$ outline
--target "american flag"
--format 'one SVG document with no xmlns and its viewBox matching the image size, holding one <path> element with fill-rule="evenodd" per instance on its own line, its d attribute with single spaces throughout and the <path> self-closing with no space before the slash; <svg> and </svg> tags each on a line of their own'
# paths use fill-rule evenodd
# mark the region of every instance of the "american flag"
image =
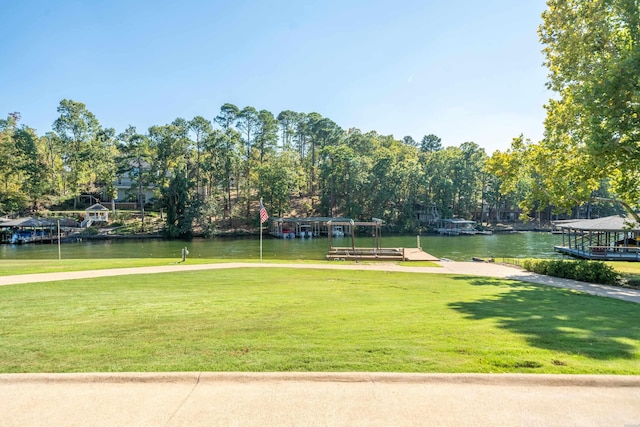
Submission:
<svg viewBox="0 0 640 427">
<path fill-rule="evenodd" d="M 260 218 L 260 222 L 261 224 L 267 221 L 269 217 L 268 213 L 267 213 L 266 209 L 262 203 L 262 199 L 260 202 L 260 212 L 259 210 Z"/>
</svg>

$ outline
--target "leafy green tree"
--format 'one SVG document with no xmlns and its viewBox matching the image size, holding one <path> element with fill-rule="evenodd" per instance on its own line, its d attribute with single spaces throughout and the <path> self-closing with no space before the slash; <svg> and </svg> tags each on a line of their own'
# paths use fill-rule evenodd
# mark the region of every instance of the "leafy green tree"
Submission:
<svg viewBox="0 0 640 427">
<path fill-rule="evenodd" d="M 135 194 L 136 202 L 141 214 L 141 223 L 144 228 L 145 222 L 145 205 L 148 201 L 145 198 L 146 191 L 151 188 L 152 182 L 151 166 L 153 153 L 149 141 L 147 137 L 138 133 L 135 127 L 130 126 L 117 137 L 121 144 L 118 171 L 119 175 L 129 175 L 132 179 L 132 190 Z"/>
<path fill-rule="evenodd" d="M 442 149 L 441 138 L 433 134 L 428 134 L 430 135 L 425 135 L 422 139 L 420 144 L 420 148 L 422 152 L 433 152 L 438 151 Z"/>
<path fill-rule="evenodd" d="M 184 120 L 179 119 L 170 124 L 162 126 L 151 126 L 148 131 L 149 144 L 155 155 L 153 159 L 152 169 L 157 180 L 157 186 L 159 190 L 168 185 L 171 171 L 177 168 L 180 169 L 188 170 L 188 164 L 189 155 L 188 150 L 189 142 L 187 134 L 188 128 Z"/>
<path fill-rule="evenodd" d="M 229 103 L 225 103 L 221 108 L 220 113 L 215 117 L 214 121 L 225 131 L 231 128 L 234 123 L 237 119 L 240 112 L 239 108 L 234 105 Z"/>
<path fill-rule="evenodd" d="M 115 185 L 117 177 L 117 164 L 116 159 L 118 155 L 117 142 L 114 128 L 106 128 L 99 131 L 96 137 L 96 143 L 91 155 L 90 160 L 92 166 L 90 175 L 91 179 L 90 185 L 94 192 L 103 194 L 106 200 L 113 200 L 117 193 Z"/>
<path fill-rule="evenodd" d="M 18 210 L 25 206 L 27 202 L 20 190 L 19 181 L 17 177 L 17 166 L 14 160 L 14 154 L 15 148 L 14 135 L 17 129 L 17 124 L 20 117 L 18 112 L 8 115 L 7 119 L 0 119 L 0 170 L 2 181 L 0 188 L 0 212 L 9 212 Z"/>
<path fill-rule="evenodd" d="M 238 184 L 240 158 L 241 136 L 239 132 L 232 127 L 238 118 L 240 111 L 238 107 L 229 103 L 225 103 L 221 108 L 220 113 L 216 116 L 214 120 L 221 128 L 223 132 L 215 135 L 210 141 L 208 145 L 208 149 L 212 156 L 217 159 L 221 168 L 215 169 L 224 171 L 221 179 L 225 188 L 225 207 L 224 212 L 231 221 L 229 226 L 233 226 L 232 217 L 233 210 L 231 194 L 231 190 L 234 184 Z M 219 154 L 214 154 L 215 150 Z"/>
<path fill-rule="evenodd" d="M 189 123 L 189 129 L 194 135 L 194 139 L 193 143 L 196 155 L 195 163 L 196 177 L 196 191 L 201 194 L 202 188 L 205 188 L 202 183 L 201 170 L 203 167 L 203 154 L 205 143 L 212 131 L 211 122 L 200 116 L 195 116 Z"/>
<path fill-rule="evenodd" d="M 402 140 L 403 143 L 411 147 L 417 147 L 418 145 L 418 144 L 414 139 L 413 137 L 409 136 L 404 136 Z"/>
<path fill-rule="evenodd" d="M 495 218 L 497 222 L 501 217 L 501 210 L 509 204 L 510 196 L 514 196 L 520 177 L 521 168 L 517 160 L 510 151 L 505 152 L 495 151 L 485 164 L 485 171 L 488 177 L 485 195 L 485 199 L 489 207 L 489 218 Z M 495 211 L 495 215 L 491 214 Z"/>
<path fill-rule="evenodd" d="M 398 183 L 396 187 L 394 204 L 395 202 L 397 216 L 396 221 L 403 231 L 407 232 L 415 230 L 419 225 L 418 219 L 415 214 L 416 205 L 421 201 L 421 188 L 423 181 L 423 172 L 418 154 L 414 147 L 401 147 L 398 151 L 396 167 L 394 169 L 393 179 Z"/>
<path fill-rule="evenodd" d="M 276 154 L 270 154 L 268 160 L 259 165 L 257 169 L 257 173 L 258 177 L 257 184 L 258 193 L 264 197 L 265 201 L 270 207 L 275 215 L 282 216 L 286 213 L 290 206 L 291 194 L 299 192 L 299 188 L 301 172 L 296 152 L 291 151 L 283 151 Z"/>
<path fill-rule="evenodd" d="M 165 232 L 168 238 L 176 238 L 187 239 L 193 237 L 193 227 L 195 219 L 201 216 L 200 212 L 202 205 L 202 201 L 198 194 L 194 192 L 194 180 L 188 177 L 185 168 L 178 167 L 172 170 L 171 177 L 168 186 L 162 188 L 161 206 L 166 212 L 165 220 L 166 224 Z"/>
<path fill-rule="evenodd" d="M 295 134 L 295 124 L 298 117 L 298 113 L 290 110 L 284 110 L 277 115 L 277 120 L 281 128 L 281 141 L 283 150 L 288 150 L 292 148 L 293 142 L 293 138 Z"/>
<path fill-rule="evenodd" d="M 587 200 L 592 192 L 597 190 L 602 178 L 611 177 L 612 188 L 624 200 L 637 207 L 640 199 L 640 81 L 638 77 L 640 70 L 640 7 L 637 0 L 548 0 L 539 31 L 541 40 L 544 45 L 545 64 L 549 70 L 548 87 L 558 94 L 546 106 L 545 137 L 538 148 L 534 160 L 542 161 L 541 170 L 554 173 L 541 177 L 554 204 L 566 209 L 572 204 Z M 564 186 L 564 192 L 557 188 L 559 178 Z M 569 176 L 562 176 L 562 172 L 570 172 Z M 576 192 L 575 184 L 582 184 Z M 559 164 L 562 160 L 570 163 Z"/>
<path fill-rule="evenodd" d="M 563 187 L 567 181 L 571 182 L 577 194 L 585 190 L 589 192 L 589 184 L 582 181 L 574 181 L 572 168 L 579 160 L 570 158 L 570 153 L 559 153 L 561 157 L 549 155 L 542 145 L 533 143 L 522 135 L 512 140 L 511 147 L 504 152 L 496 151 L 487 162 L 485 168 L 497 181 L 499 195 L 493 196 L 497 200 L 501 199 L 506 203 L 516 202 L 521 209 L 526 213 L 543 210 L 553 203 L 559 203 L 563 206 L 573 207 L 576 201 L 571 196 L 567 199 L 563 194 L 568 194 Z M 555 183 L 550 182 L 551 177 L 561 182 Z"/>
<path fill-rule="evenodd" d="M 257 110 L 253 107 L 247 106 L 240 111 L 237 117 L 236 124 L 238 130 L 242 133 L 245 147 L 245 160 L 251 159 L 251 152 L 254 145 L 254 141 L 260 121 Z"/>
<path fill-rule="evenodd" d="M 407 227 L 414 222 L 413 210 L 416 199 L 416 193 L 419 185 L 420 169 L 416 149 L 393 139 L 392 137 L 376 136 L 376 148 L 372 155 L 372 164 L 370 178 L 370 187 L 366 193 L 371 200 L 371 209 L 367 216 L 373 216 L 381 218 L 391 224 L 403 227 Z"/>
<path fill-rule="evenodd" d="M 60 141 L 57 135 L 53 132 L 49 132 L 41 139 L 45 152 L 45 158 L 49 193 L 49 197 L 53 200 L 62 193 L 64 184 L 62 180 L 64 163 L 61 154 Z"/>
<path fill-rule="evenodd" d="M 352 166 L 355 161 L 355 154 L 351 148 L 344 144 L 337 145 L 328 145 L 322 149 L 322 154 L 323 160 L 320 166 L 321 200 L 321 205 L 326 209 L 329 216 L 333 216 L 339 213 L 347 214 L 351 192 L 349 187 L 349 183 L 351 179 L 350 173 L 353 168 Z"/>
<path fill-rule="evenodd" d="M 241 110 L 237 117 L 236 125 L 243 137 L 244 149 L 242 175 L 238 178 L 244 199 L 245 203 L 245 216 L 248 220 L 250 216 L 251 206 L 251 189 L 253 166 L 254 162 L 253 153 L 255 146 L 255 141 L 260 123 L 258 112 L 254 107 L 248 106 Z"/>
<path fill-rule="evenodd" d="M 241 136 L 239 132 L 231 127 L 224 130 L 215 130 L 207 140 L 205 147 L 208 156 L 207 169 L 209 176 L 209 181 L 221 187 L 224 195 L 224 208 L 223 213 L 225 217 L 231 220 L 233 211 L 232 198 L 232 189 L 235 183 L 235 176 L 239 175 L 241 160 L 240 154 L 242 146 Z"/>
<path fill-rule="evenodd" d="M 429 200 L 439 207 L 441 212 L 444 217 L 449 217 L 453 216 L 454 199 L 455 188 L 451 171 L 452 165 L 455 154 L 456 147 L 448 147 L 447 149 L 441 150 L 428 157 L 425 166 L 425 174 L 427 177 L 427 184 L 429 191 Z"/>
<path fill-rule="evenodd" d="M 466 198 L 473 197 L 474 179 L 474 174 L 467 171 L 468 166 L 464 160 L 464 151 L 459 147 L 446 147 L 446 148 L 428 153 L 423 159 L 423 167 L 427 192 L 427 201 L 436 205 L 444 217 L 460 216 L 465 217 L 471 214 L 469 207 L 473 201 Z"/>
<path fill-rule="evenodd" d="M 458 208 L 457 214 L 464 217 L 469 217 L 478 211 L 479 202 L 481 202 L 482 188 L 482 183 L 484 167 L 487 157 L 485 151 L 475 143 L 471 142 L 466 142 L 460 145 L 460 157 L 456 163 L 456 177 L 457 199 L 456 204 Z"/>
<path fill-rule="evenodd" d="M 296 113 L 293 119 L 294 135 L 294 144 L 299 154 L 302 163 L 306 159 L 308 151 L 309 137 L 309 131 L 310 127 L 309 120 L 309 115 L 302 113 Z"/>
<path fill-rule="evenodd" d="M 267 154 L 271 153 L 275 150 L 277 143 L 277 131 L 278 125 L 276 120 L 272 113 L 266 110 L 262 110 L 258 112 L 258 122 L 256 131 L 255 144 L 258 154 L 259 163 L 262 164 Z"/>
<path fill-rule="evenodd" d="M 34 212 L 38 210 L 38 206 L 47 190 L 46 183 L 47 166 L 45 162 L 44 154 L 40 147 L 39 139 L 34 130 L 27 127 L 23 126 L 15 132 L 13 137 L 15 146 L 13 161 L 21 183 L 20 187 L 22 192 L 27 196 L 30 202 L 31 208 Z"/>
<path fill-rule="evenodd" d="M 317 184 L 316 179 L 317 175 L 318 157 L 318 150 L 331 145 L 337 145 L 342 142 L 344 135 L 344 131 L 334 122 L 327 118 L 323 118 L 319 113 L 310 113 L 308 116 L 308 124 L 309 122 L 308 133 L 311 147 L 311 155 L 310 162 L 306 163 L 309 174 L 310 194 L 316 195 Z"/>
<path fill-rule="evenodd" d="M 68 171 L 66 178 L 68 190 L 74 198 L 74 210 L 77 204 L 77 198 L 86 187 L 95 166 L 96 152 L 96 146 L 98 146 L 98 134 L 101 130 L 101 126 L 93 114 L 87 110 L 85 104 L 71 100 L 63 99 L 56 110 L 61 115 L 54 121 L 53 128 L 59 140 L 65 166 Z"/>
</svg>

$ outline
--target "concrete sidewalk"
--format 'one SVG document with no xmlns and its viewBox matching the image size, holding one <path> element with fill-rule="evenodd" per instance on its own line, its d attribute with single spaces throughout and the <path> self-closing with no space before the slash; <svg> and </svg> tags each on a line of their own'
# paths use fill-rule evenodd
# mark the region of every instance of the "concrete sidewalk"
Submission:
<svg viewBox="0 0 640 427">
<path fill-rule="evenodd" d="M 640 290 L 593 284 L 535 274 L 516 267 L 493 263 L 473 262 L 440 262 L 438 267 L 416 267 L 386 263 L 356 264 L 335 262 L 322 264 L 305 264 L 236 263 L 196 264 L 176 264 L 160 266 L 65 272 L 53 273 L 30 274 L 11 276 L 0 276 L 0 286 L 53 281 L 94 278 L 138 274 L 153 274 L 186 271 L 198 271 L 216 269 L 245 268 L 286 268 L 309 269 L 332 269 L 374 271 L 392 271 L 396 272 L 469 275 L 474 276 L 503 278 L 571 289 L 595 295 L 619 299 L 636 303 L 640 303 Z"/>
<path fill-rule="evenodd" d="M 640 290 L 613 286 L 595 284 L 537 274 L 512 266 L 491 263 L 471 262 L 444 262 L 440 264 L 450 274 L 474 275 L 488 277 L 496 277 L 527 282 L 562 288 L 570 289 L 598 296 L 613 298 L 636 303 L 640 303 Z"/>
<path fill-rule="evenodd" d="M 640 377 L 624 376 L 521 375 L 441 374 L 315 373 L 173 373 L 137 373 L 130 374 L 0 374 L 0 425 L 5 426 L 279 426 L 536 426 L 640 426 Z"/>
</svg>

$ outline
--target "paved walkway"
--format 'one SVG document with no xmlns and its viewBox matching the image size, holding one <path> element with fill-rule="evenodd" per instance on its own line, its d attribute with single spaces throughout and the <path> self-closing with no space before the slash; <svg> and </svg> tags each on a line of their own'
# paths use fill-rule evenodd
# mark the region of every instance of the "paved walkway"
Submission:
<svg viewBox="0 0 640 427">
<path fill-rule="evenodd" d="M 102 277 L 137 274 L 150 274 L 183 271 L 190 271 L 237 268 L 294 268 L 387 271 L 418 273 L 455 274 L 503 278 L 572 289 L 590 294 L 640 303 L 640 290 L 593 284 L 541 275 L 532 273 L 515 267 L 493 263 L 473 262 L 440 262 L 438 267 L 414 267 L 389 263 L 358 264 L 335 262 L 336 263 L 309 264 L 231 263 L 201 264 L 176 264 L 160 266 L 67 272 L 19 275 L 13 276 L 0 276 L 0 286 L 41 282 Z"/>
<path fill-rule="evenodd" d="M 218 373 L 137 374 L 28 374 L 0 375 L 0 425 L 7 427 L 20 426 L 270 426 L 614 426 L 640 426 L 640 377 L 624 376 L 521 375 L 507 374 L 498 375 L 388 374 L 364 373 L 346 374 L 288 373 L 258 374 Z"/>
</svg>

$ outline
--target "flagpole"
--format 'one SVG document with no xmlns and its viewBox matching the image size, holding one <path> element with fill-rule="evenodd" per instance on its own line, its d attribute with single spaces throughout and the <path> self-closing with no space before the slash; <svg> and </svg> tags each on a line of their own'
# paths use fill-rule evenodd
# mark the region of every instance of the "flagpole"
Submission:
<svg viewBox="0 0 640 427">
<path fill-rule="evenodd" d="M 259 213 L 260 231 L 260 261 L 262 264 L 262 223 L 263 225 L 262 219 L 260 214 Z M 262 205 L 263 201 L 261 196 L 260 201 L 260 206 L 262 209 L 263 203 Z"/>
</svg>

